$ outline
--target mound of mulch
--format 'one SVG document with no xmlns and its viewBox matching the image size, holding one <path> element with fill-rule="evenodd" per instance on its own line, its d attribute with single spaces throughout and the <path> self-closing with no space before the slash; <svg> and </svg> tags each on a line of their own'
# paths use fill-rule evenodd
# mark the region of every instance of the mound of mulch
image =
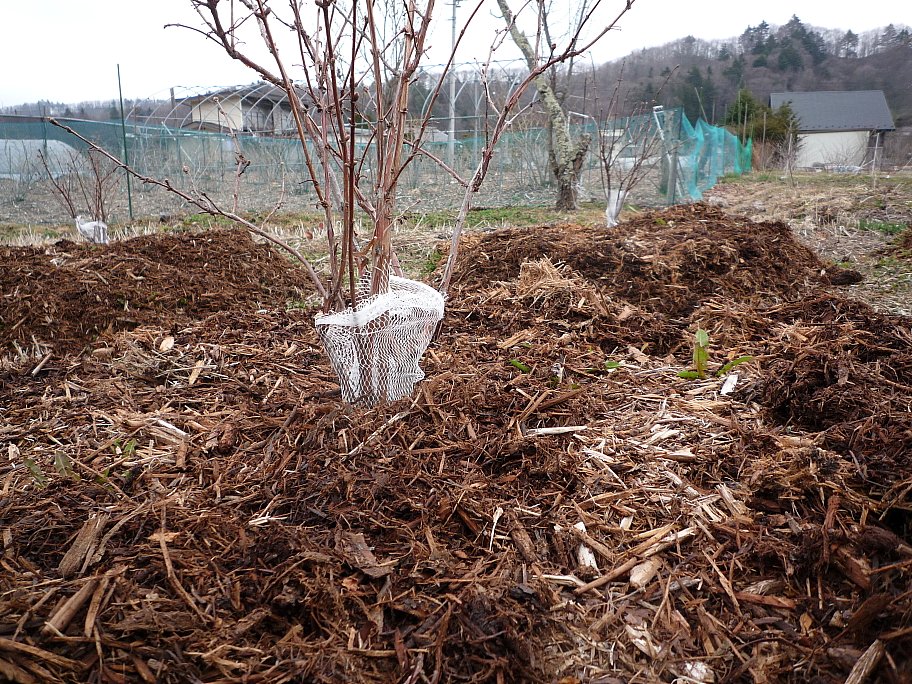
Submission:
<svg viewBox="0 0 912 684">
<path fill-rule="evenodd" d="M 912 400 L 908 318 L 884 317 L 833 293 L 822 264 L 773 224 L 750 224 L 699 206 L 640 215 L 613 231 L 566 226 L 475 235 L 465 246 L 441 334 L 421 364 L 428 376 L 411 398 L 370 410 L 344 405 L 307 311 L 284 307 L 289 272 L 267 247 L 247 246 L 260 261 L 255 274 L 233 260 L 235 283 L 253 305 L 179 311 L 86 338 L 62 357 L 13 373 L 0 397 L 0 544 L 0 675 L 13 681 L 222 682 L 701 682 L 907 682 L 912 660 L 912 542 L 908 435 L 901 408 Z M 211 302 L 202 246 L 163 235 L 139 260 L 149 265 L 164 251 L 183 271 L 185 299 Z M 706 378 L 684 379 L 697 326 L 711 335 Z M 726 361 L 745 355 L 734 391 L 724 394 L 718 372 Z M 149 270 L 122 290 L 131 302 L 148 302 Z M 23 309 L 23 327 L 40 331 L 45 323 L 36 309 Z"/>
<path fill-rule="evenodd" d="M 770 340 L 765 351 L 767 362 L 755 397 L 786 425 L 818 434 L 822 446 L 856 460 L 866 481 L 889 485 L 906 479 L 912 467 L 912 413 L 909 408 L 912 397 L 912 329 L 907 318 L 877 313 L 865 304 L 828 295 L 821 295 L 802 302 L 757 312 L 758 317 L 786 324 L 783 333 Z"/>
<path fill-rule="evenodd" d="M 101 245 L 61 241 L 50 247 L 0 247 L 0 351 L 9 352 L 14 342 L 23 348 L 51 348 L 59 355 L 82 347 L 104 332 L 127 329 L 152 322 L 174 327 L 229 308 L 256 308 L 279 305 L 301 296 L 301 290 L 310 284 L 305 275 L 273 250 L 253 242 L 245 231 L 225 230 L 198 234 L 157 234 Z"/>
<path fill-rule="evenodd" d="M 831 282 L 826 265 L 807 248 L 797 243 L 786 223 L 754 223 L 732 217 L 709 205 L 699 204 L 641 213 L 613 229 L 562 224 L 520 229 L 506 229 L 468 237 L 458 259 L 453 281 L 453 291 L 478 291 L 493 281 L 515 279 L 521 263 L 546 257 L 556 263 L 564 263 L 613 296 L 650 311 L 674 317 L 685 317 L 704 300 L 715 296 L 741 301 L 781 300 L 796 297 L 805 289 Z"/>
<path fill-rule="evenodd" d="M 460 330 L 481 327 L 490 337 L 501 336 L 500 347 L 506 349 L 528 343 L 532 339 L 558 338 L 565 341 L 573 340 L 571 347 L 578 347 L 589 341 L 605 354 L 634 345 L 655 354 L 666 354 L 679 347 L 681 338 L 680 329 L 670 323 L 665 315 L 646 310 L 612 295 L 565 264 L 556 265 L 548 257 L 522 263 L 515 279 L 493 283 L 488 288 L 473 292 L 465 292 L 451 303 L 449 310 L 451 325 Z"/>
</svg>

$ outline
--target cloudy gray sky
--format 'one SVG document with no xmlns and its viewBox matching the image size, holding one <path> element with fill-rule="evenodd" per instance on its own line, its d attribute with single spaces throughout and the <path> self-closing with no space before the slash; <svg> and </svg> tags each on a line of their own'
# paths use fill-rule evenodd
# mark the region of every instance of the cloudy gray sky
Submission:
<svg viewBox="0 0 912 684">
<path fill-rule="evenodd" d="M 124 98 L 165 97 L 171 86 L 197 87 L 247 83 L 257 79 L 254 74 L 226 57 L 217 46 L 188 29 L 163 27 L 167 23 L 201 24 L 187 0 L 0 0 L 0 107 L 41 100 L 72 103 L 89 100 L 109 100 L 117 97 L 117 64 L 120 64 Z M 620 29 L 603 40 L 593 56 L 596 63 L 618 58 L 640 48 L 655 46 L 690 35 L 707 40 L 739 36 L 748 25 L 754 26 L 763 21 L 776 25 L 785 24 L 794 13 L 806 24 L 829 29 L 850 29 L 859 33 L 889 24 L 912 24 L 912 10 L 906 0 L 867 0 L 858 3 L 835 0 L 765 0 L 761 3 L 714 0 L 687 3 L 679 0 L 636 0 L 632 10 L 621 20 Z M 458 59 L 469 61 L 483 56 L 489 40 L 486 28 L 497 23 L 490 8 Z M 449 23 L 443 19 L 432 37 L 438 51 L 450 43 Z M 621 0 L 603 0 L 602 23 L 609 21 L 624 4 Z M 451 11 L 445 2 L 438 0 L 439 15 L 446 19 Z"/>
</svg>

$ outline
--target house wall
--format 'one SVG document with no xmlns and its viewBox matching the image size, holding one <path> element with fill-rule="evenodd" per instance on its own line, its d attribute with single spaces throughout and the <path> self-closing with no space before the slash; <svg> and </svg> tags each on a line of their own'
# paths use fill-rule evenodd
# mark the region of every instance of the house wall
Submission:
<svg viewBox="0 0 912 684">
<path fill-rule="evenodd" d="M 221 108 L 224 112 L 220 111 L 218 104 L 211 100 L 205 100 L 194 106 L 191 115 L 191 122 L 205 122 L 220 126 L 229 126 L 236 130 L 243 130 L 243 117 L 240 100 L 233 98 L 227 98 L 220 101 Z"/>
<path fill-rule="evenodd" d="M 296 128 L 292 114 L 289 109 L 285 109 L 268 100 L 263 100 L 251 106 L 248 102 L 245 118 L 245 130 L 268 133 L 282 134 L 283 133 L 294 132 Z"/>
<path fill-rule="evenodd" d="M 799 135 L 799 145 L 796 162 L 796 166 L 800 168 L 818 165 L 836 165 L 859 166 L 864 163 L 868 145 L 869 131 L 857 131 L 809 133 Z"/>
</svg>

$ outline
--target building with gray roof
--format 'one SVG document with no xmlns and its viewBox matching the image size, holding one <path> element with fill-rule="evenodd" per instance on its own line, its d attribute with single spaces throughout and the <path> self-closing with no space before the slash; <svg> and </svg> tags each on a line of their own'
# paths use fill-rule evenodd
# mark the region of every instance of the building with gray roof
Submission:
<svg viewBox="0 0 912 684">
<path fill-rule="evenodd" d="M 800 168 L 826 168 L 840 170 L 852 170 L 879 164 L 882 153 L 885 133 L 896 129 L 883 90 L 859 91 L 782 92 L 770 94 L 770 106 L 775 110 L 785 104 L 789 105 L 799 122 L 797 155 L 795 165 Z"/>
</svg>

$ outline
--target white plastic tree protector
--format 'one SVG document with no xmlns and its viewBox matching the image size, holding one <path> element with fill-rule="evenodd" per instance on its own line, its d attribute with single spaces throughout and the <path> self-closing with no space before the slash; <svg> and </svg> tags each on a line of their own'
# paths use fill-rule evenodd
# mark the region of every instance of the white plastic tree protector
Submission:
<svg viewBox="0 0 912 684">
<path fill-rule="evenodd" d="M 444 298 L 438 291 L 423 283 L 390 275 L 388 292 L 371 296 L 367 290 L 370 277 L 362 278 L 358 289 L 362 291 L 357 305 L 336 313 L 317 315 L 315 325 L 334 370 L 339 378 L 343 400 L 351 404 L 371 406 L 409 396 L 415 384 L 425 377 L 419 363 L 431 340 L 444 311 Z"/>
<path fill-rule="evenodd" d="M 109 244 L 108 227 L 103 221 L 85 221 L 82 216 L 76 216 L 75 220 L 78 232 L 89 241 L 98 244 Z"/>
<path fill-rule="evenodd" d="M 606 227 L 613 227 L 618 225 L 617 219 L 627 195 L 627 190 L 622 190 L 612 187 L 608 194 L 608 198 L 606 210 Z"/>
</svg>

